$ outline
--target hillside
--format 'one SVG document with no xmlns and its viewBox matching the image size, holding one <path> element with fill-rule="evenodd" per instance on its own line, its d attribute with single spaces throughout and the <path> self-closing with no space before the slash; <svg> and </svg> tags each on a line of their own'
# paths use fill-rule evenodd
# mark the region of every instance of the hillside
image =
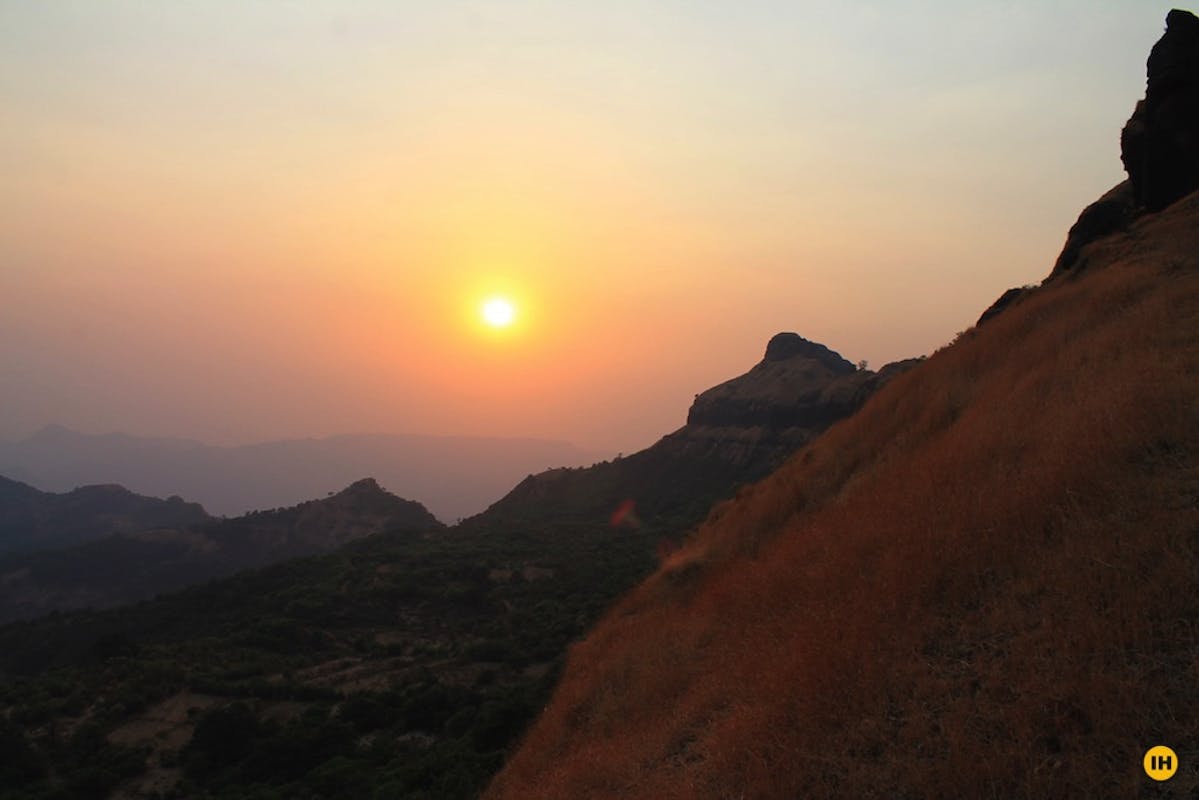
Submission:
<svg viewBox="0 0 1199 800">
<path fill-rule="evenodd" d="M 1149 60 L 1149 90 L 1123 135 L 1133 209 L 1098 226 L 1081 218 L 1067 246 L 1075 248 L 1040 288 L 1025 291 L 966 335 L 895 381 L 766 479 L 715 510 L 691 540 L 613 609 L 572 653 L 553 700 L 485 796 L 489 798 L 916 797 L 1184 797 L 1199 791 L 1195 620 L 1199 613 L 1199 211 L 1198 179 L 1179 192 L 1176 179 L 1199 162 L 1195 122 L 1199 117 L 1199 22 L 1184 12 L 1171 12 L 1168 32 Z M 1183 766 L 1169 784 L 1156 785 L 1141 770 L 1144 750 L 1160 742 L 1176 748 Z"/>
<path fill-rule="evenodd" d="M 800 447 L 817 436 L 832 423 L 853 413 L 870 395 L 895 376 L 919 363 L 919 358 L 890 364 L 876 372 L 858 367 L 824 345 L 810 341 L 791 331 L 772 336 L 761 361 L 746 373 L 696 395 L 684 425 L 644 450 L 585 468 L 559 468 L 530 476 L 467 525 L 566 519 L 596 523 L 606 521 L 617 512 L 682 533 L 701 520 L 714 503 L 732 496 L 737 487 L 767 475 Z"/>
<path fill-rule="evenodd" d="M 538 439 L 364 434 L 272 441 L 240 446 L 219 447 L 183 439 L 149 438 L 120 434 L 86 435 L 58 426 L 50 426 L 19 442 L 0 442 L 0 473 L 49 491 L 65 491 L 87 483 L 115 483 L 152 496 L 180 495 L 198 501 L 214 514 L 236 516 L 255 510 L 290 506 L 339 489 L 366 474 L 374 477 L 383 487 L 402 496 L 418 498 L 440 519 L 448 523 L 481 511 L 526 475 L 553 467 L 587 465 L 603 458 L 567 443 Z"/>
<path fill-rule="evenodd" d="M 1194 795 L 1199 783 L 1189 770 L 1158 788 L 1139 769 L 1147 745 L 1167 742 L 1194 765 L 1199 554 L 1199 420 L 1194 401 L 1199 381 L 1199 196 L 1179 196 L 1152 211 L 1138 175 L 1085 213 L 1045 285 L 1004 295 L 980 325 L 928 359 L 868 372 L 794 333 L 772 338 L 764 359 L 745 374 L 697 396 L 684 427 L 641 453 L 597 465 L 533 475 L 485 513 L 451 528 L 385 532 L 350 541 L 331 553 L 291 560 L 119 609 L 69 612 L 0 627 L 0 797 L 223 798 L 512 798 L 1099 797 Z M 1169 127 L 1188 117 L 1159 92 L 1139 112 L 1130 141 L 1196 142 Z M 286 542 L 260 527 L 275 511 L 228 530 L 230 541 Z M 312 533 L 338 529 L 338 521 L 316 514 Z M 1157 61 L 1170 86 L 1194 86 Z M 1158 172 L 1162 160 L 1143 154 L 1129 158 Z"/>
<path fill-rule="evenodd" d="M 1193 196 L 1115 240 L 1092 247 L 1092 271 L 1076 281 L 1051 284 L 892 385 L 773 475 L 715 511 L 690 543 L 617 607 L 571 654 L 570 667 L 551 704 L 488 797 L 870 797 L 891 786 L 895 796 L 1135 796 L 1146 789 L 1139 756 L 1153 743 L 1190 747 L 1198 740 L 1196 683 L 1199 547 L 1199 417 L 1199 197 Z"/>
<path fill-rule="evenodd" d="M 766 475 L 790 454 L 837 420 L 850 414 L 891 378 L 920 362 L 916 359 L 889 365 L 877 372 L 857 367 L 827 347 L 787 332 L 771 338 L 763 359 L 748 372 L 697 395 L 684 426 L 643 451 L 583 468 L 558 468 L 530 476 L 465 526 L 481 532 L 573 523 L 605 530 L 618 508 L 626 507 L 625 520 L 660 532 L 663 541 L 674 541 L 701 520 L 714 503 L 733 495 L 738 486 Z M 420 508 L 409 514 L 388 504 L 403 503 L 372 482 L 360 482 L 337 496 L 287 509 L 257 512 L 203 526 L 161 525 L 152 530 L 128 529 L 75 548 L 0 558 L 0 622 L 31 618 L 55 610 L 111 607 L 288 558 L 326 552 L 353 538 L 393 528 L 426 529 L 441 525 Z M 204 451 L 201 445 L 178 440 L 146 441 L 123 437 L 84 437 L 58 428 L 34 438 L 59 441 L 61 449 L 96 449 L 96 458 L 111 456 L 113 446 L 183 452 Z M 365 520 L 379 505 L 390 509 Z"/>
<path fill-rule="evenodd" d="M 43 492 L 23 483 L 0 476 L 0 554 L 70 546 L 116 534 L 128 534 L 155 528 L 180 528 L 212 520 L 199 504 L 186 502 L 175 495 L 166 500 L 138 495 L 120 486 L 110 485 L 84 486 L 62 494 Z"/>
<path fill-rule="evenodd" d="M 370 479 L 364 479 L 329 497 L 278 510 L 257 512 L 229 520 L 207 520 L 203 523 L 132 530 L 94 539 L 73 547 L 0 557 L 0 622 L 37 616 L 51 611 L 85 607 L 104 608 L 145 599 L 189 585 L 287 559 L 327 552 L 359 538 L 388 531 L 425 531 L 443 527 L 421 504 L 390 495 Z"/>
<path fill-rule="evenodd" d="M 0 628 L 0 723 L 0 756 L 28 766 L 10 777 L 11 797 L 38 797 L 57 789 L 118 797 L 152 797 L 157 791 L 239 798 L 258 785 L 287 796 L 474 798 L 500 767 L 505 754 L 548 698 L 567 650 L 615 599 L 651 571 L 655 553 L 699 521 L 716 498 L 731 496 L 740 482 L 772 465 L 854 406 L 899 366 L 875 375 L 792 333 L 772 338 L 763 362 L 742 376 L 698 396 L 690 418 L 705 398 L 735 398 L 738 419 L 694 420 L 646 452 L 576 471 L 546 494 L 525 493 L 540 478 L 530 478 L 502 504 L 456 528 L 367 536 L 324 556 L 291 561 L 123 608 L 56 615 Z M 154 557 L 149 542 L 123 537 L 98 543 L 106 552 L 70 551 L 44 561 L 57 569 L 57 596 L 78 597 L 94 564 L 107 562 L 125 582 L 142 588 L 145 577 L 189 562 Z M 197 541 L 217 553 L 235 541 L 273 541 L 264 530 L 297 514 L 289 510 L 256 514 L 210 526 Z M 611 524 L 613 505 L 632 496 L 642 503 L 627 525 Z M 761 406 L 773 409 L 767 419 L 752 418 Z M 172 539 L 160 536 L 154 546 L 170 548 Z M 9 591 L 23 585 L 9 576 Z"/>
<path fill-rule="evenodd" d="M 545 701 L 560 671 L 562 654 L 618 595 L 649 572 L 657 530 L 613 531 L 604 525 L 547 524 L 509 530 L 442 530 L 369 536 L 324 556 L 294 560 L 120 609 L 62 614 L 0 627 L 0 798 L 189 796 L 194 797 L 474 798 L 497 770 L 507 751 Z"/>
</svg>

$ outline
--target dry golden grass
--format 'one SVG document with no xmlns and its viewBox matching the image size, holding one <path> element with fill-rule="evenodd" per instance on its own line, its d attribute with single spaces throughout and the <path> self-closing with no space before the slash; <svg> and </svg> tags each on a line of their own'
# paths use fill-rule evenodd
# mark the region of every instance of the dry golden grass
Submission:
<svg viewBox="0 0 1199 800">
<path fill-rule="evenodd" d="M 1089 271 L 1077 279 L 1050 284 L 884 388 L 858 415 L 833 428 L 769 478 L 715 510 L 697 536 L 619 604 L 573 654 L 552 703 L 486 795 L 492 798 L 717 798 L 872 797 L 1019 798 L 1160 796 L 1139 765 L 1145 748 L 1163 742 L 1177 749 L 1185 766 L 1165 789 L 1182 797 L 1199 789 L 1199 405 L 1199 197 L 1191 197 L 1121 236 L 1092 245 Z"/>
</svg>

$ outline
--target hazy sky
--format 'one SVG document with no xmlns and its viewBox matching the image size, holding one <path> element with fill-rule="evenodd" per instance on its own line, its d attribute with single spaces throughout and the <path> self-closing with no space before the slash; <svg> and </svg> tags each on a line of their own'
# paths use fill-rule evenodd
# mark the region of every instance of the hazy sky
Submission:
<svg viewBox="0 0 1199 800">
<path fill-rule="evenodd" d="M 1122 178 L 1118 133 L 1144 89 L 1144 61 L 1171 5 L 1142 0 L 840 2 L 603 0 L 594 2 L 149 2 L 0 1 L 0 437 L 16 438 L 52 421 L 85 431 L 188 436 L 219 443 L 344 432 L 458 433 L 554 437 L 612 451 L 638 449 L 682 424 L 693 394 L 750 368 L 773 333 L 790 329 L 870 365 L 930 352 L 964 329 L 1004 289 L 1044 278 L 1080 209 Z M 518 324 L 498 334 L 477 323 L 477 305 L 491 293 L 507 293 L 518 306 Z"/>
</svg>

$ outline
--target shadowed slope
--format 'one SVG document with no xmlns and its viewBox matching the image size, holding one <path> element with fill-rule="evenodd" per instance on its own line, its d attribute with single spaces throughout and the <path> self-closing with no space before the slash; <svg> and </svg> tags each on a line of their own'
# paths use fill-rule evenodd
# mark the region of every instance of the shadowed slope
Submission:
<svg viewBox="0 0 1199 800">
<path fill-rule="evenodd" d="M 308 555 L 328 552 L 354 540 L 387 531 L 423 532 L 444 527 L 420 503 L 400 498 L 383 490 L 373 479 L 362 479 L 334 495 L 288 508 L 251 513 L 240 517 L 170 528 L 164 527 L 105 536 L 74 547 L 0 557 L 0 622 L 36 617 L 57 610 L 110 607 L 139 600 L 246 569 Z M 70 494 L 50 497 L 70 498 L 84 489 Z"/>
<path fill-rule="evenodd" d="M 793 332 L 777 333 L 769 342 L 763 359 L 749 371 L 698 394 L 687 415 L 687 424 L 642 451 L 581 469 L 559 468 L 529 476 L 489 509 L 465 524 L 524 524 L 538 520 L 572 520 L 603 523 L 623 504 L 634 505 L 639 519 L 680 533 L 700 522 L 715 503 L 731 496 L 739 485 L 762 478 L 833 423 L 849 415 L 885 383 L 918 363 L 920 358 L 891 363 L 876 372 L 857 367 L 824 345 L 810 341 Z"/>
<path fill-rule="evenodd" d="M 1195 716 L 1199 554 L 1199 411 L 1199 196 L 1193 195 L 1160 214 L 1143 217 L 1125 233 L 1088 244 L 1088 271 L 1074 280 L 1055 281 L 881 390 L 856 416 L 834 427 L 768 478 L 716 509 L 692 541 L 614 609 L 573 654 L 551 705 L 488 792 L 490 798 L 875 797 L 1132 796 L 1149 791 L 1139 760 L 1149 744 L 1199 742 Z M 1194 791 L 1194 770 L 1176 775 L 1171 790 Z"/>
<path fill-rule="evenodd" d="M 166 499 L 141 496 L 116 485 L 97 485 L 83 486 L 61 494 L 43 492 L 23 483 L 0 476 L 0 554 L 69 546 L 119 533 L 134 533 L 152 528 L 189 526 L 208 522 L 212 519 L 199 504 L 187 502 L 176 496 Z"/>
</svg>

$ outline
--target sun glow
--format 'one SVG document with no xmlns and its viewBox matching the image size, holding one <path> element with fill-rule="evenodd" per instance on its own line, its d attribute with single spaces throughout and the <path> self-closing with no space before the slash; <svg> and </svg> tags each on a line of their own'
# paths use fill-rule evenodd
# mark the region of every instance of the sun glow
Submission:
<svg viewBox="0 0 1199 800">
<path fill-rule="evenodd" d="M 488 298 L 482 305 L 481 310 L 483 321 L 489 326 L 496 328 L 504 328 L 509 326 L 515 321 L 516 313 L 515 307 L 511 301 L 502 297 Z"/>
</svg>

